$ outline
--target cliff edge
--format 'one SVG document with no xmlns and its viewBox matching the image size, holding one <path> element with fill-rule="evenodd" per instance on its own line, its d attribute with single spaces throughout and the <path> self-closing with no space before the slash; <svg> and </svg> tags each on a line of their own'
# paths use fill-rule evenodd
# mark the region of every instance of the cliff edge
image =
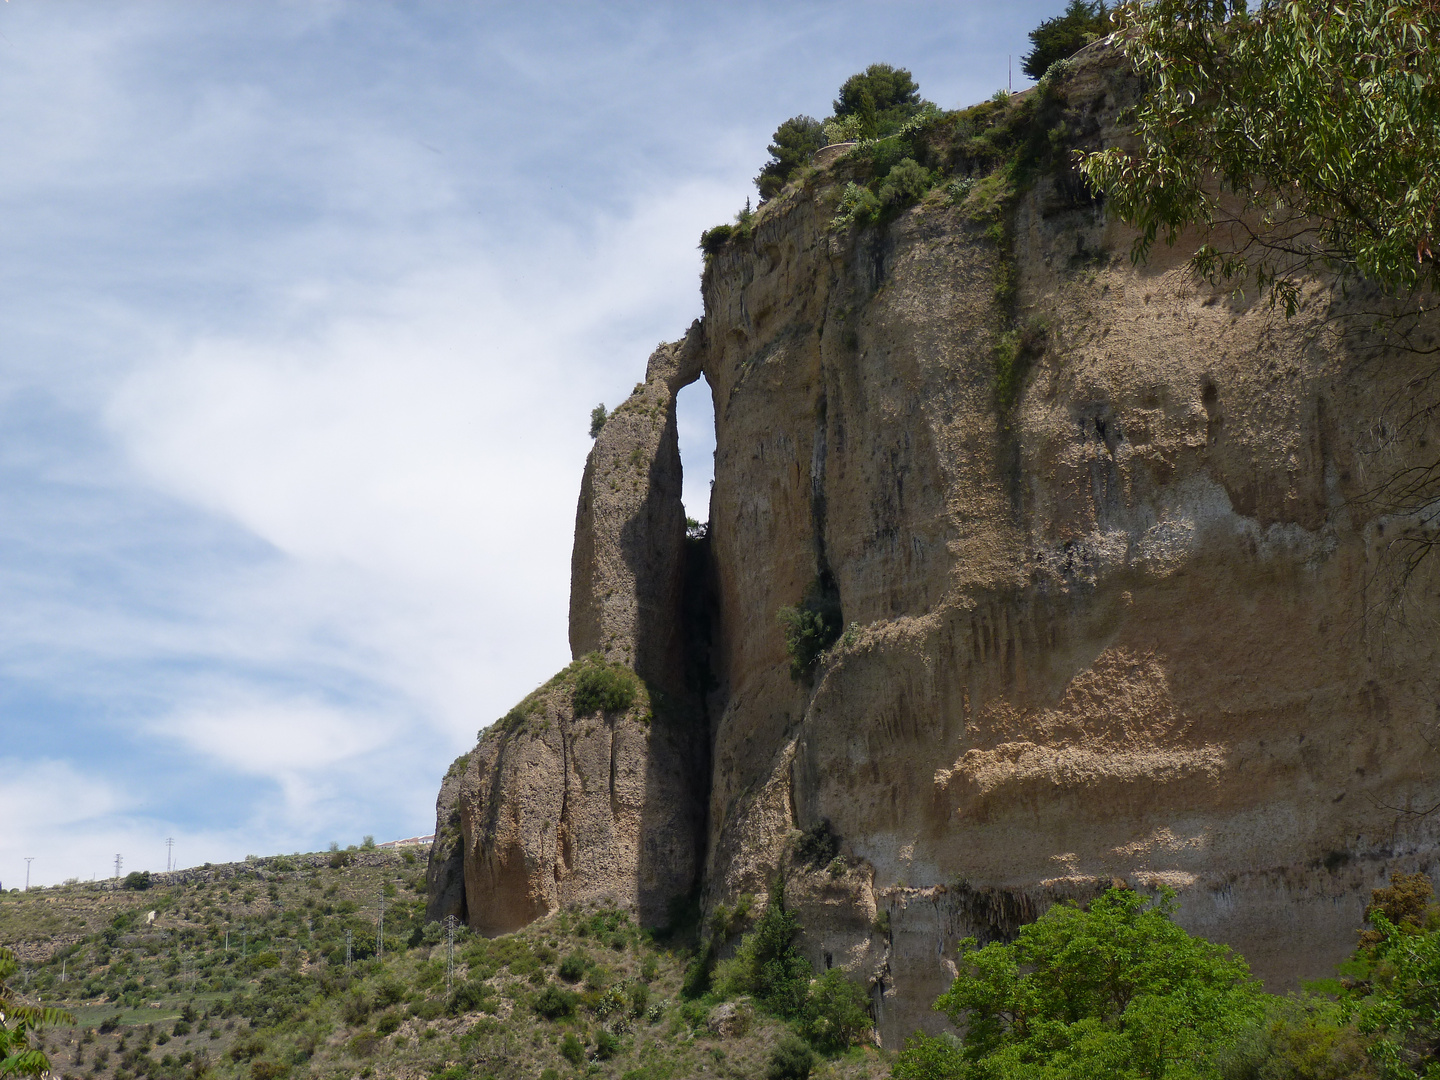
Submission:
<svg viewBox="0 0 1440 1080">
<path fill-rule="evenodd" d="M 652 357 L 646 381 L 601 432 L 582 481 L 572 581 L 571 648 L 638 671 L 668 714 L 574 717 L 561 691 L 545 693 L 532 721 L 483 739 L 459 783 L 466 912 L 477 929 L 503 931 L 571 900 L 606 895 L 654 922 L 699 880 L 707 912 L 784 874 L 816 969 L 842 965 L 869 983 L 886 1043 L 938 1022 L 928 1005 L 949 982 L 960 937 L 1001 938 L 1060 898 L 1086 899 L 1113 880 L 1179 891 L 1183 926 L 1240 950 L 1272 991 L 1327 974 L 1350 951 L 1370 888 L 1434 860 L 1440 785 L 1433 746 L 1440 697 L 1435 560 L 1423 561 L 1398 591 L 1396 553 L 1415 523 L 1372 497 L 1377 480 L 1421 462 L 1436 434 L 1424 414 L 1402 430 L 1390 419 L 1430 369 L 1363 330 L 1334 331 L 1362 299 L 1315 279 L 1294 318 L 1198 282 L 1168 248 L 1133 267 L 1130 231 L 1112 222 L 1062 165 L 1039 170 L 997 211 L 979 204 L 985 185 L 941 187 L 882 225 L 836 223 L 843 184 L 865 165 L 850 153 L 764 205 L 749 231 L 706 260 L 703 323 Z M 679 387 L 704 375 L 714 399 L 717 447 L 705 565 L 687 569 L 673 409 Z M 1101 49 L 1045 94 L 1039 115 L 1067 148 L 1112 142 L 1131 85 Z M 823 592 L 848 628 L 807 673 L 794 671 L 777 611 Z M 687 579 L 714 589 L 707 606 L 686 602 Z M 959 168 L 959 143 L 937 149 L 934 167 Z"/>
</svg>

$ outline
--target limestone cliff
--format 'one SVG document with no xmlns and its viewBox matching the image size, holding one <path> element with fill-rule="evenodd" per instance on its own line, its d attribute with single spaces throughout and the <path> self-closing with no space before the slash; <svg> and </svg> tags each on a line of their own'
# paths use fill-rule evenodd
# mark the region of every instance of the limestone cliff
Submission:
<svg viewBox="0 0 1440 1080">
<path fill-rule="evenodd" d="M 1437 583 L 1433 557 L 1395 594 L 1396 551 L 1415 523 L 1371 496 L 1377 480 L 1422 461 L 1435 436 L 1424 413 L 1401 431 L 1391 419 L 1430 367 L 1358 331 L 1330 332 L 1354 300 L 1317 279 L 1294 319 L 1196 281 L 1167 248 L 1137 269 L 1127 259 L 1131 237 L 1058 170 L 1036 178 L 1012 208 L 1003 242 L 942 190 L 881 227 L 832 227 L 845 158 L 763 207 L 750 234 L 706 265 L 704 322 L 652 358 L 647 380 L 598 439 L 583 480 L 572 584 L 571 647 L 629 662 L 689 719 L 643 729 L 632 718 L 576 719 L 547 704 L 548 731 L 482 741 L 461 784 L 466 900 L 472 926 L 503 930 L 571 898 L 609 894 L 654 917 L 702 871 L 707 910 L 787 873 L 815 965 L 843 965 L 871 983 L 884 1039 L 936 1024 L 928 1004 L 948 982 L 958 938 L 1003 936 L 1060 897 L 1087 898 L 1113 879 L 1180 890 L 1180 922 L 1240 950 L 1273 990 L 1324 974 L 1351 948 L 1367 894 L 1393 870 L 1429 867 L 1436 851 L 1437 755 Z M 717 442 L 707 565 L 716 592 L 707 684 L 684 677 L 697 620 L 687 617 L 672 403 L 679 386 L 704 374 L 714 398 Z M 833 591 L 849 629 L 808 678 L 792 678 L 777 612 L 818 586 Z M 1072 144 L 1110 140 L 1126 86 L 1104 55 L 1082 64 L 1059 91 Z M 1013 401 L 997 391 L 996 356 L 1015 324 L 1033 326 L 1028 373 Z M 839 855 L 823 867 L 795 855 L 796 833 L 828 824 Z M 1015 275 L 1018 311 L 996 281 Z"/>
<path fill-rule="evenodd" d="M 530 696 L 503 720 L 485 731 L 459 776 L 455 798 L 465 910 L 470 926 L 487 934 L 511 931 L 564 905 L 592 900 L 632 907 L 648 924 L 663 922 L 670 902 L 692 891 L 700 868 L 708 741 L 703 709 L 687 678 L 685 635 L 680 625 L 685 605 L 687 551 L 674 406 L 677 389 L 698 371 L 698 331 L 690 340 L 655 351 L 645 380 L 609 419 L 595 442 L 582 482 L 572 574 L 571 643 L 577 662 Z M 623 709 L 576 714 L 574 690 L 587 665 L 629 667 L 644 680 L 645 690 L 634 704 Z M 431 912 L 441 914 L 442 866 L 450 866 L 438 831 L 431 873 Z M 442 790 L 439 815 L 445 818 L 450 801 Z"/>
</svg>

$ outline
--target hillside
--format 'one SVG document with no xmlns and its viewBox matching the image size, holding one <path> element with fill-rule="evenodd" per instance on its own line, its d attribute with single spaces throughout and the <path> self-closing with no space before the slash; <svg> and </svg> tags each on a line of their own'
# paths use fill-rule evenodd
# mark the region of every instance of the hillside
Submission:
<svg viewBox="0 0 1440 1080">
<path fill-rule="evenodd" d="M 24 961 L 16 986 L 29 999 L 73 1012 L 76 1025 L 47 1028 L 40 1041 L 57 1075 L 72 1080 L 195 1080 L 203 1076 L 274 1080 L 290 1075 L 498 1080 L 574 1073 L 631 1080 L 760 1076 L 781 1034 L 781 1026 L 744 1008 L 712 1019 L 710 1008 L 683 999 L 680 989 L 689 954 L 681 942 L 659 943 L 623 911 L 583 906 L 531 924 L 521 933 L 486 940 L 459 927 L 451 953 L 443 926 L 423 920 L 423 877 L 413 855 L 361 851 L 345 866 L 331 855 L 281 856 L 152 876 L 148 890 L 81 884 L 0 893 L 0 940 Z M 859 1080 L 888 1074 L 888 1061 L 872 1049 L 856 1049 L 811 1075 Z M 381 898 L 384 902 L 384 957 L 375 955 Z"/>
</svg>

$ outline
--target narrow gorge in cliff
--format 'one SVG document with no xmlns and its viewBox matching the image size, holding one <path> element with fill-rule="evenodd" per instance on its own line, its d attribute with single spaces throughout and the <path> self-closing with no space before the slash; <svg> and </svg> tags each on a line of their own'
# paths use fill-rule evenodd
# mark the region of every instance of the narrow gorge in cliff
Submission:
<svg viewBox="0 0 1440 1080">
<path fill-rule="evenodd" d="M 444 781 L 429 876 L 429 914 L 496 935 L 586 904 L 620 908 L 657 930 L 690 918 L 713 964 L 734 954 L 761 911 L 781 898 L 812 972 L 839 970 L 863 989 L 882 1045 L 949 1026 L 931 1004 L 952 985 L 961 941 L 1004 942 L 1058 903 L 1086 904 L 1118 885 L 1152 896 L 1173 889 L 1179 927 L 1238 952 L 1271 993 L 1327 977 L 1352 952 L 1374 888 L 1435 865 L 1440 784 L 1434 751 L 1440 705 L 1435 561 L 1404 554 L 1434 535 L 1426 512 L 1377 496 L 1388 478 L 1431 468 L 1432 412 L 1402 407 L 1429 388 L 1436 320 L 1424 312 L 1407 324 L 1407 350 L 1364 319 L 1375 293 L 1317 271 L 1297 282 L 1293 310 L 1196 274 L 1181 244 L 1131 260 L 1134 237 L 1074 167 L 1075 155 L 1117 144 L 1144 84 L 1104 41 L 1054 68 L 1035 90 L 952 113 L 918 111 L 892 138 L 825 145 L 755 210 L 705 236 L 704 317 L 650 356 L 640 383 L 599 429 L 581 482 L 572 567 L 569 638 L 575 662 L 491 727 Z M 675 419 L 676 394 L 702 379 L 714 404 L 716 446 L 708 525 L 686 530 Z"/>
</svg>

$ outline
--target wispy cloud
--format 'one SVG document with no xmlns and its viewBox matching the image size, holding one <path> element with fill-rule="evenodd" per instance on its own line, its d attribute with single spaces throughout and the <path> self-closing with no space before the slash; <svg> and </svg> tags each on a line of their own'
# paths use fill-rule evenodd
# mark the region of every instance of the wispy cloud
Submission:
<svg viewBox="0 0 1440 1080">
<path fill-rule="evenodd" d="M 679 336 L 699 310 L 697 235 L 743 204 L 770 130 L 793 112 L 824 113 L 840 79 L 877 58 L 911 65 L 928 94 L 947 105 L 983 97 L 1003 81 L 1004 55 L 1051 5 L 1011 5 L 998 24 L 989 8 L 931 4 L 581 4 L 566 6 L 150 3 L 61 6 L 16 2 L 0 7 L 0 111 L 8 142 L 0 161 L 0 606 L 1 871 L 8 885 L 34 853 L 38 881 L 105 872 L 119 850 L 132 868 L 161 868 L 168 834 L 186 863 L 427 828 L 438 774 L 477 731 L 565 661 L 570 536 L 590 407 L 626 396 L 655 343 Z M 687 506 L 703 517 L 709 466 L 708 391 L 700 385 L 681 398 Z"/>
</svg>

